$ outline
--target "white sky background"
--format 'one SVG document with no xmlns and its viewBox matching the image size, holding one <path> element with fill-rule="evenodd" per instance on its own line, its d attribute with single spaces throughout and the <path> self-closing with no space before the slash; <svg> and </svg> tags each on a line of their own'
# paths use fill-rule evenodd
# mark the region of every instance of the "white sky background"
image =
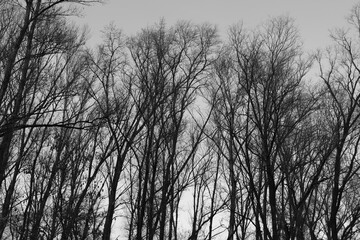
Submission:
<svg viewBox="0 0 360 240">
<path fill-rule="evenodd" d="M 347 27 L 345 17 L 349 14 L 351 9 L 360 0 L 236 0 L 183 0 L 179 1 L 169 0 L 105 0 L 105 4 L 95 4 L 89 7 L 83 7 L 82 17 L 75 20 L 82 25 L 86 24 L 90 30 L 90 45 L 95 45 L 101 41 L 101 31 L 107 25 L 112 22 L 127 35 L 131 35 L 138 32 L 142 29 L 157 23 L 163 17 L 168 26 L 172 25 L 179 20 L 189 20 L 194 23 L 199 24 L 206 22 L 217 25 L 219 31 L 223 39 L 226 39 L 227 30 L 230 25 L 238 23 L 242 21 L 245 27 L 250 28 L 254 27 L 264 22 L 271 17 L 282 15 L 286 15 L 294 18 L 297 25 L 304 44 L 305 49 L 310 51 L 327 46 L 331 43 L 329 36 L 329 30 L 339 27 Z"/>
</svg>

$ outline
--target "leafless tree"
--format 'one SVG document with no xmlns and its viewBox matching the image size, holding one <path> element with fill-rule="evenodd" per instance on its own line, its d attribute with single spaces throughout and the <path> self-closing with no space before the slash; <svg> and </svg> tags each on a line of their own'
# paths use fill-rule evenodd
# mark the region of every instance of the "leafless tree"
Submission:
<svg viewBox="0 0 360 240">
<path fill-rule="evenodd" d="M 2 51 L 1 64 L 1 76 L 0 96 L 1 102 L 0 125 L 0 162 L 2 166 L 0 170 L 0 188 L 2 192 L 1 203 L 0 233 L 2 237 L 6 229 L 5 235 L 19 233 L 20 239 L 28 236 L 34 239 L 38 239 L 44 213 L 57 176 L 60 172 L 59 166 L 66 144 L 62 143 L 54 146 L 57 142 L 70 134 L 71 129 L 78 129 L 86 127 L 82 118 L 87 95 L 80 91 L 79 80 L 83 70 L 79 52 L 84 43 L 84 36 L 73 26 L 67 24 L 64 14 L 70 11 L 62 1 L 26 1 L 22 2 L 14 1 L 3 1 L 1 10 L 6 12 L 1 18 L 1 47 Z M 39 180 L 46 176 L 42 184 L 48 183 L 47 187 L 34 184 Z M 50 156 L 54 157 L 46 165 L 44 161 Z M 43 163 L 47 166 L 41 174 L 40 171 Z M 30 179 L 30 186 L 21 190 L 26 184 Z M 57 133 L 58 126 L 64 129 Z M 36 211 L 28 212 L 36 206 Z M 86 3 L 86 1 L 77 1 L 77 3 Z M 22 222 L 23 226 L 15 229 Z M 26 206 L 24 213 L 21 209 Z"/>
<path fill-rule="evenodd" d="M 216 33 L 213 27 L 205 25 L 201 26 L 194 26 L 186 22 L 181 22 L 168 30 L 163 21 L 157 26 L 144 30 L 128 42 L 133 65 L 133 84 L 137 87 L 139 94 L 135 102 L 145 126 L 142 132 L 140 141 L 134 145 L 134 152 L 131 165 L 134 169 L 130 171 L 136 183 L 131 186 L 132 205 L 132 214 L 130 234 L 138 239 L 145 237 L 152 240 L 156 235 L 161 239 L 177 239 L 177 226 L 178 218 L 176 214 L 181 194 L 190 183 L 188 179 L 189 164 L 195 156 L 199 145 L 203 138 L 204 125 L 207 121 L 205 116 L 204 123 L 200 123 L 198 118 L 191 108 L 204 81 L 205 74 L 211 63 L 211 54 L 216 43 Z"/>
<path fill-rule="evenodd" d="M 228 164 L 230 209 L 229 232 L 228 239 L 232 239 L 241 230 L 243 240 L 250 236 L 245 233 L 250 232 L 251 226 L 255 228 L 256 239 L 274 239 L 289 238 L 290 231 L 288 227 L 290 221 L 288 217 L 294 213 L 289 212 L 287 195 L 284 191 L 287 161 L 281 161 L 281 149 L 290 140 L 294 133 L 315 109 L 315 99 L 304 87 L 304 77 L 310 66 L 310 62 L 302 57 L 301 46 L 298 41 L 299 37 L 291 19 L 281 17 L 272 19 L 257 31 L 248 32 L 240 26 L 233 27 L 230 32 L 230 42 L 225 48 L 224 57 L 219 59 L 217 66 L 217 77 L 219 81 L 217 93 L 217 103 L 218 109 L 216 119 L 226 150 L 222 153 Z M 237 202 L 241 198 L 243 205 L 237 208 Z M 236 215 L 244 217 L 236 224 Z M 251 204 L 252 212 L 247 211 Z"/>
<path fill-rule="evenodd" d="M 323 57 L 319 56 L 318 60 L 320 67 L 320 76 L 323 81 L 327 111 L 326 125 L 334 134 L 335 148 L 329 162 L 329 173 L 328 171 L 329 182 L 327 183 L 329 194 L 325 204 L 324 213 L 326 221 L 324 226 L 328 227 L 324 231 L 329 239 L 356 239 L 359 235 L 359 204 L 357 200 L 359 192 L 354 187 L 358 182 L 358 177 L 360 166 L 358 160 L 358 147 L 360 139 L 359 130 L 359 101 L 360 97 L 359 90 L 359 79 L 360 73 L 359 68 L 358 45 L 351 35 L 353 32 L 346 32 L 343 30 L 337 30 L 333 33 L 332 37 L 335 42 L 335 46 L 323 54 Z M 355 5 L 348 19 L 350 24 L 354 31 L 356 38 L 359 33 L 359 17 L 360 19 L 359 5 Z"/>
</svg>

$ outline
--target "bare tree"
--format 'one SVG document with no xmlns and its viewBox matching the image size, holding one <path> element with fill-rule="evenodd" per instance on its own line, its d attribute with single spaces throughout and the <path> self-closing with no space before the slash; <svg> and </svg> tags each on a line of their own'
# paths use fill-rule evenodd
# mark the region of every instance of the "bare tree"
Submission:
<svg viewBox="0 0 360 240">
<path fill-rule="evenodd" d="M 325 231 L 328 238 L 335 239 L 353 239 L 358 237 L 359 211 L 360 207 L 357 200 L 359 192 L 352 187 L 358 183 L 358 177 L 360 166 L 358 162 L 358 147 L 360 139 L 359 130 L 359 101 L 360 97 L 359 90 L 359 62 L 357 49 L 357 45 L 350 34 L 342 30 L 337 30 L 332 37 L 335 42 L 335 47 L 329 50 L 323 58 L 319 57 L 320 72 L 320 76 L 324 83 L 324 87 L 327 111 L 327 119 L 326 123 L 330 131 L 334 132 L 334 139 L 336 146 L 329 162 L 329 168 L 331 169 L 328 173 L 329 180 L 328 185 L 331 193 L 328 197 L 325 212 L 327 229 Z M 355 5 L 348 19 L 354 30 L 356 35 L 359 34 L 359 20 L 360 18 L 359 5 Z"/>
<path fill-rule="evenodd" d="M 229 178 L 230 214 L 228 239 L 233 239 L 239 226 L 236 222 L 236 214 L 243 217 L 238 220 L 239 224 L 249 222 L 240 228 L 245 240 L 250 225 L 254 225 L 256 239 L 276 239 L 285 238 L 290 233 L 288 227 L 288 218 L 291 214 L 287 206 L 288 200 L 281 186 L 285 184 L 283 166 L 280 155 L 280 149 L 292 135 L 296 128 L 307 118 L 314 108 L 315 102 L 310 94 L 306 95 L 303 79 L 310 66 L 310 62 L 302 59 L 301 46 L 298 41 L 298 35 L 292 20 L 285 18 L 274 18 L 265 24 L 264 28 L 254 32 L 247 32 L 240 26 L 233 27 L 230 32 L 230 42 L 224 53 L 225 57 L 219 60 L 217 67 L 217 76 L 219 83 L 217 92 L 218 106 L 217 124 L 221 133 L 225 148 L 223 155 L 227 160 L 229 168 Z M 236 203 L 239 198 L 243 200 L 243 206 L 238 209 Z M 252 214 L 246 209 L 251 204 Z"/>
<path fill-rule="evenodd" d="M 131 221 L 133 234 L 138 239 L 145 237 L 152 240 L 156 235 L 161 239 L 176 239 L 177 216 L 175 215 L 181 194 L 190 183 L 184 180 L 188 178 L 189 164 L 196 153 L 199 145 L 203 138 L 204 125 L 200 124 L 190 108 L 192 103 L 196 100 L 199 89 L 204 82 L 205 73 L 211 63 L 211 54 L 216 41 L 216 32 L 212 26 L 194 26 L 185 22 L 180 23 L 170 29 L 166 29 L 165 25 L 162 21 L 158 26 L 144 30 L 130 40 L 129 48 L 134 66 L 133 84 L 138 88 L 139 94 L 136 104 L 145 126 L 142 132 L 141 140 L 135 145 L 133 159 L 131 160 L 136 167 L 132 173 L 137 175 L 136 185 L 132 184 L 132 196 L 135 196 L 132 216 L 136 219 Z M 189 122 L 194 120 L 199 129 L 190 126 Z"/>
<path fill-rule="evenodd" d="M 1 201 L 2 209 L 0 223 L 0 235 L 3 236 L 5 229 L 11 234 L 18 231 L 10 225 L 24 221 L 23 226 L 19 228 L 27 232 L 31 231 L 31 238 L 37 239 L 47 202 L 52 192 L 54 182 L 59 171 L 60 161 L 65 144 L 61 144 L 54 148 L 55 150 L 47 151 L 45 143 L 52 145 L 56 131 L 51 130 L 57 127 L 72 128 L 83 128 L 81 116 L 84 109 L 83 103 L 86 102 L 86 95 L 81 96 L 84 101 L 75 100 L 78 96 L 75 89 L 79 86 L 79 77 L 82 71 L 79 55 L 79 51 L 84 43 L 84 35 L 79 33 L 78 29 L 66 23 L 64 14 L 69 12 L 64 1 L 27 1 L 23 3 L 12 1 L 5 1 L 1 3 L 7 13 L 1 16 L 1 47 L 2 51 L 1 64 L 2 70 L 0 92 L 1 105 L 0 122 L 0 162 L 2 166 L 0 170 L 0 188 L 4 197 Z M 45 169 L 52 171 L 44 183 L 49 182 L 48 188 L 43 188 L 39 185 L 35 186 L 36 176 L 40 179 L 50 173 L 45 171 L 44 176 L 38 172 L 47 153 L 53 152 L 55 157 Z M 28 210 L 34 207 L 35 200 L 41 200 L 35 214 L 28 215 Z M 29 192 L 20 190 L 27 180 L 31 180 L 29 188 Z M 59 135 L 63 137 L 70 133 L 64 129 Z M 19 197 L 23 194 L 30 194 L 21 202 Z M 24 213 L 20 210 L 22 206 L 27 206 Z M 76 1 L 81 4 L 87 1 Z M 21 238 L 26 236 L 20 233 Z M 33 224 L 29 224 L 30 218 Z"/>
</svg>

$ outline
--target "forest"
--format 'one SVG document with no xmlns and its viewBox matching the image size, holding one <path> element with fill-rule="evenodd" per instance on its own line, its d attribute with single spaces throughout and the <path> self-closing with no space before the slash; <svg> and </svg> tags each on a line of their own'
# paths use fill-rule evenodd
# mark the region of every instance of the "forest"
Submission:
<svg viewBox="0 0 360 240">
<path fill-rule="evenodd" d="M 77 15 L 77 7 L 97 2 L 90 0 L 0 0 L 0 239 L 39 240 L 88 240 L 92 239 L 165 240 L 254 240 L 341 240 L 360 239 L 360 103 L 360 3 L 348 11 L 348 29 L 338 29 L 331 33 L 332 45 L 312 53 L 305 52 L 294 18 L 282 16 L 271 18 L 256 28 L 248 29 L 239 24 L 230 26 L 227 37 L 221 37 L 215 25 L 181 21 L 169 27 L 164 19 L 127 37 L 113 24 L 104 29 L 102 40 L 94 47 L 87 46 L 87 32 L 69 20 L 69 16 Z"/>
</svg>

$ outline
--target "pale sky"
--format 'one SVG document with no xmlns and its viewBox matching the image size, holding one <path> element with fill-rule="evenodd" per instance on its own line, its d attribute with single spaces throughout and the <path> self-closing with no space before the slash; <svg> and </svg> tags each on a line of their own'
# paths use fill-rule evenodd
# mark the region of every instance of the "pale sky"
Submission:
<svg viewBox="0 0 360 240">
<path fill-rule="evenodd" d="M 202 23 L 206 22 L 217 25 L 221 36 L 226 37 L 227 30 L 230 25 L 238 23 L 242 21 L 245 27 L 251 28 L 260 24 L 271 17 L 282 15 L 286 15 L 294 18 L 299 30 L 306 49 L 311 50 L 325 46 L 330 43 L 329 36 L 329 30 L 338 27 L 347 26 L 345 18 L 350 12 L 351 8 L 360 0 L 258 0 L 227 0 L 223 1 L 215 0 L 183 0 L 179 1 L 167 0 L 105 0 L 105 4 L 97 4 L 83 9 L 83 17 L 78 20 L 80 24 L 87 24 L 91 32 L 91 36 L 90 43 L 98 42 L 101 30 L 107 25 L 112 22 L 118 27 L 127 35 L 134 34 L 144 28 L 158 22 L 162 17 L 169 26 L 180 20 L 189 20 L 195 23 Z"/>
</svg>

